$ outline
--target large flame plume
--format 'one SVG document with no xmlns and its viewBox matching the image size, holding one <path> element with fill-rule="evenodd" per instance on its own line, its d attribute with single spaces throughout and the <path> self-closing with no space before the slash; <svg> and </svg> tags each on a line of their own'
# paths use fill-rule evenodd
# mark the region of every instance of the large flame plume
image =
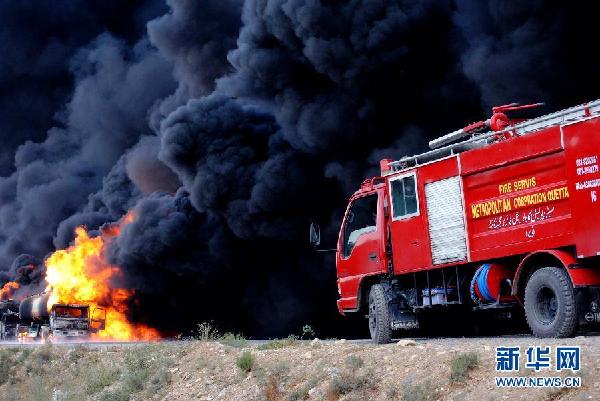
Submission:
<svg viewBox="0 0 600 401">
<path fill-rule="evenodd" d="M 91 237 L 84 227 L 77 227 L 75 231 L 76 236 L 73 245 L 65 249 L 55 251 L 45 260 L 47 291 L 51 291 L 52 295 L 48 303 L 48 308 L 57 303 L 80 304 L 88 304 L 92 315 L 101 313 L 99 308 L 103 308 L 106 312 L 106 329 L 92 335 L 96 339 L 102 339 L 123 341 L 140 340 L 152 340 L 160 338 L 159 332 L 144 325 L 131 323 L 127 317 L 128 302 L 134 295 L 134 291 L 126 288 L 114 288 L 114 284 L 123 275 L 118 266 L 111 265 L 107 260 L 105 254 L 106 247 L 120 232 L 122 226 L 131 222 L 134 218 L 133 214 L 129 213 L 120 222 L 104 227 L 99 236 Z"/>
<path fill-rule="evenodd" d="M 13 282 L 7 282 L 0 290 L 0 301 L 3 301 L 8 300 L 13 298 L 14 296 L 15 291 L 19 289 L 20 287 L 19 283 Z"/>
</svg>

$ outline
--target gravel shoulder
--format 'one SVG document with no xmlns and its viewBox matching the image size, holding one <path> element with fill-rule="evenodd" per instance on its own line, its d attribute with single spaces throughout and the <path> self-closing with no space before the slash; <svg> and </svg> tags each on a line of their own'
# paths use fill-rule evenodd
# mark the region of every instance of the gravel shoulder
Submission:
<svg viewBox="0 0 600 401">
<path fill-rule="evenodd" d="M 233 345 L 214 341 L 196 341 L 152 344 L 129 347 L 118 345 L 102 347 L 67 346 L 47 346 L 35 348 L 0 347 L 0 401 L 35 400 L 96 400 L 100 401 L 139 400 L 255 400 L 278 401 L 318 400 L 367 401 L 399 400 L 412 401 L 456 400 L 492 401 L 509 400 L 564 400 L 579 401 L 600 399 L 600 336 L 594 336 L 565 339 L 537 339 L 527 336 L 510 337 L 419 339 L 380 346 L 343 340 L 304 342 L 289 340 L 256 343 L 240 341 Z M 581 346 L 581 370 L 577 373 L 548 370 L 537 372 L 521 367 L 520 372 L 508 374 L 496 372 L 496 346 L 520 346 L 522 366 L 525 361 L 525 348 L 537 346 Z M 576 376 L 581 378 L 581 387 L 556 389 L 542 388 L 497 388 L 494 380 L 495 376 Z M 458 377 L 452 367 L 453 363 L 463 370 Z"/>
</svg>

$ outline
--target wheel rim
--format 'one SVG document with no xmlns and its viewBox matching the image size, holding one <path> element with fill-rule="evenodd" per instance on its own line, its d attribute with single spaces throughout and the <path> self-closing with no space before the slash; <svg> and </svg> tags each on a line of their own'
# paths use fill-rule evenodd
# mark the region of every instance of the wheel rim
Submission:
<svg viewBox="0 0 600 401">
<path fill-rule="evenodd" d="M 374 337 L 376 332 L 377 320 L 375 303 L 371 301 L 369 307 L 369 326 L 370 332 L 372 337 Z"/>
<path fill-rule="evenodd" d="M 548 325 L 553 323 L 556 317 L 558 308 L 558 301 L 556 295 L 552 289 L 548 287 L 541 287 L 537 294 L 536 301 L 536 314 L 541 323 Z"/>
</svg>

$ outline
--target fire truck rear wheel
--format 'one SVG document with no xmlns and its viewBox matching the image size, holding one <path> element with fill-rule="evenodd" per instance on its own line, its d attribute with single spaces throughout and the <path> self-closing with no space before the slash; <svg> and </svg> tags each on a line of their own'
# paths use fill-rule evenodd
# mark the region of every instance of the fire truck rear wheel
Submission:
<svg viewBox="0 0 600 401">
<path fill-rule="evenodd" d="M 370 334 L 373 342 L 377 344 L 385 344 L 391 342 L 391 337 L 392 333 L 391 326 L 391 318 L 383 286 L 379 284 L 376 284 L 371 287 L 369 294 L 369 306 L 368 317 Z"/>
<path fill-rule="evenodd" d="M 575 298 L 572 283 L 566 270 L 556 267 L 544 267 L 534 272 L 528 280 L 525 290 L 524 304 L 527 321 L 534 335 L 541 338 L 553 337 L 555 338 L 572 336 L 576 330 L 577 322 L 577 314 Z"/>
</svg>

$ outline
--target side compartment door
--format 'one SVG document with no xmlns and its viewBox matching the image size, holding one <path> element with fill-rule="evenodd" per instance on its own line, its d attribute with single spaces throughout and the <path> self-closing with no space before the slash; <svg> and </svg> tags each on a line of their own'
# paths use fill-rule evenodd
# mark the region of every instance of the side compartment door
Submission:
<svg viewBox="0 0 600 401">
<path fill-rule="evenodd" d="M 363 277 L 386 271 L 385 255 L 383 251 L 384 217 L 382 212 L 383 204 L 383 190 L 378 190 L 372 193 L 358 197 L 352 200 L 346 212 L 338 243 L 337 264 L 338 283 L 341 298 L 340 302 L 342 310 L 357 309 L 357 301 L 359 286 Z"/>
<path fill-rule="evenodd" d="M 576 248 L 578 257 L 600 256 L 600 118 L 591 119 L 568 125 L 562 127 L 566 158 L 565 163 L 568 186 L 569 201 L 571 208 L 572 218 Z"/>
<path fill-rule="evenodd" d="M 420 195 L 417 171 L 413 171 L 394 176 L 389 178 L 388 189 L 391 200 L 391 211 L 390 226 L 394 267 L 395 274 L 419 270 L 430 265 L 431 261 L 431 254 L 427 230 L 427 224 L 423 215 L 424 205 Z"/>
</svg>

